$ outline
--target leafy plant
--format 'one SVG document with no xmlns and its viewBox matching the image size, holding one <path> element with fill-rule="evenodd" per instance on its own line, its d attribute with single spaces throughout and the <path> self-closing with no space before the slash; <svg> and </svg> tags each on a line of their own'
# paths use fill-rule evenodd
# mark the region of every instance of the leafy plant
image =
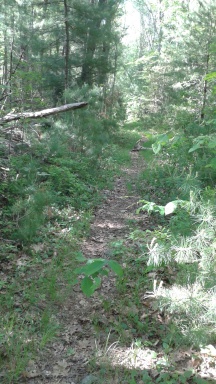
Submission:
<svg viewBox="0 0 216 384">
<path fill-rule="evenodd" d="M 81 288 L 84 294 L 88 297 L 90 297 L 101 285 L 101 281 L 102 281 L 100 276 L 107 276 L 109 272 L 108 273 L 108 268 L 118 275 L 116 276 L 122 277 L 123 275 L 123 270 L 119 263 L 118 264 L 115 260 L 97 259 L 91 259 L 87 261 L 86 265 L 83 266 L 76 269 L 75 272 L 78 275 L 84 275 L 84 277 L 81 282 Z M 85 258 L 83 258 L 82 261 L 85 261 Z M 79 260 L 80 262 L 80 257 Z"/>
<path fill-rule="evenodd" d="M 176 200 L 168 203 L 164 206 L 162 206 L 158 205 L 153 202 L 149 202 L 145 200 L 140 200 L 139 203 L 145 203 L 144 205 L 139 208 L 138 208 L 136 212 L 138 213 L 141 211 L 145 211 L 145 209 L 148 213 L 157 212 L 161 214 L 159 215 L 168 215 L 174 213 L 178 207 L 182 207 L 186 208 L 190 206 L 190 203 L 186 201 L 180 200 Z"/>
<path fill-rule="evenodd" d="M 161 151 L 161 149 L 169 143 L 169 136 L 166 134 L 162 134 L 158 136 L 156 141 L 153 145 L 152 143 L 152 148 L 154 153 L 157 154 Z"/>
</svg>

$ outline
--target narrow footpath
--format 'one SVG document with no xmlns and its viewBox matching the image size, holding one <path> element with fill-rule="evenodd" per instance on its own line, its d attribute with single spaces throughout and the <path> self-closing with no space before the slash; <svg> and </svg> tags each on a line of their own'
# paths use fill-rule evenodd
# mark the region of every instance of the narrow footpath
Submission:
<svg viewBox="0 0 216 384">
<path fill-rule="evenodd" d="M 113 190 L 103 190 L 103 203 L 95 210 L 90 229 L 89 235 L 81 245 L 80 250 L 85 257 L 90 259 L 94 258 L 117 259 L 120 251 L 120 258 L 125 274 L 122 286 L 118 286 L 116 276 L 111 273 L 103 278 L 102 286 L 89 298 L 84 296 L 79 286 L 74 286 L 71 293 L 64 302 L 59 304 L 59 311 L 54 321 L 59 324 L 58 334 L 54 341 L 46 345 L 37 360 L 30 361 L 26 373 L 26 377 L 21 380 L 20 384 L 139 384 L 159 382 L 166 383 L 158 370 L 158 364 L 170 364 L 166 367 L 175 370 L 170 372 L 176 375 L 176 380 L 171 378 L 171 382 L 197 383 L 200 377 L 209 377 L 215 377 L 214 356 L 202 355 L 192 348 L 170 349 L 167 353 L 164 349 L 163 340 L 166 334 L 166 328 L 170 321 L 169 314 L 161 313 L 155 305 L 153 295 L 149 290 L 153 281 L 163 282 L 167 275 L 159 267 L 158 274 L 152 271 L 145 277 L 142 271 L 146 269 L 146 264 L 140 264 L 138 275 L 134 274 L 133 264 L 140 260 L 130 236 L 132 228 L 144 231 L 154 225 L 153 218 L 144 213 L 136 214 L 137 202 L 142 198 L 137 194 L 136 182 L 139 175 L 145 166 L 143 157 L 136 152 L 132 152 L 130 167 L 122 169 L 122 175 L 115 180 Z M 198 377 L 193 380 L 193 369 L 197 369 Z M 183 375 L 189 371 L 189 380 Z M 206 383 L 215 383 L 215 381 L 205 381 L 198 382 Z"/>
<path fill-rule="evenodd" d="M 34 361 L 30 362 L 27 373 L 26 382 L 30 384 L 85 384 L 92 383 L 87 366 L 89 362 L 96 357 L 98 353 L 113 342 L 112 337 L 107 341 L 107 334 L 96 330 L 95 323 L 108 324 L 107 314 L 102 303 L 104 299 L 110 302 L 116 293 L 115 281 L 116 279 L 114 275 L 111 274 L 103 279 L 102 287 L 90 298 L 86 298 L 77 286 L 75 286 L 71 295 L 60 309 L 57 320 L 60 326 L 60 331 L 55 341 L 46 347 L 39 361 Z M 113 190 L 103 190 L 104 199 L 103 203 L 95 210 L 94 217 L 91 224 L 90 235 L 83 243 L 81 247 L 81 251 L 86 258 L 110 258 L 110 243 L 120 241 L 127 238 L 129 234 L 129 223 L 132 221 L 143 221 L 144 217 L 136 214 L 137 201 L 141 198 L 135 194 L 135 182 L 138 175 L 144 166 L 144 159 L 136 152 L 131 152 L 131 164 L 129 168 L 124 168 L 122 176 L 118 177 L 115 181 Z M 127 188 L 127 184 L 130 184 L 130 193 Z"/>
</svg>

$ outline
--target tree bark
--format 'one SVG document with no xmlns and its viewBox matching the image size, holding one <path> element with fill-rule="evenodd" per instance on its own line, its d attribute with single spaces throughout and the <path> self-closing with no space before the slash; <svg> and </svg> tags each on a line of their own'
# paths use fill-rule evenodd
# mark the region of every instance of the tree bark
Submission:
<svg viewBox="0 0 216 384">
<path fill-rule="evenodd" d="M 68 7 L 67 0 L 64 0 L 64 8 L 65 26 L 65 89 L 67 89 L 69 85 L 69 61 L 70 43 L 69 30 L 68 11 Z"/>
<path fill-rule="evenodd" d="M 208 83 L 206 79 L 204 82 L 203 93 L 203 98 L 201 111 L 200 118 L 202 120 L 204 120 L 205 116 L 205 112 L 207 100 Z M 208 53 L 206 60 L 206 75 L 208 74 L 208 70 L 209 66 L 210 55 Z"/>
<path fill-rule="evenodd" d="M 39 111 L 31 112 L 26 112 L 14 114 L 15 113 L 10 113 L 0 119 L 0 125 L 16 120 L 31 118 L 33 119 L 40 118 L 66 111 L 82 108 L 88 105 L 88 103 L 86 102 L 79 102 L 81 103 L 66 104 L 62 106 L 47 109 Z"/>
</svg>

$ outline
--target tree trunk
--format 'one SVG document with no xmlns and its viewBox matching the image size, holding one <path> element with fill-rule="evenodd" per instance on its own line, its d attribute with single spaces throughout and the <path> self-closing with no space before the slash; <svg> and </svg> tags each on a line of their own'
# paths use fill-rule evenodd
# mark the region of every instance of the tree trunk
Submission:
<svg viewBox="0 0 216 384">
<path fill-rule="evenodd" d="M 200 116 L 201 120 L 204 120 L 205 116 L 205 112 L 207 100 L 208 83 L 207 80 L 204 80 L 203 95 L 203 100 L 202 105 L 201 112 Z M 205 75 L 207 75 L 209 71 L 209 64 L 210 58 L 210 54 L 208 53 L 206 57 L 206 71 Z"/>
<path fill-rule="evenodd" d="M 69 59 L 70 45 L 69 30 L 68 11 L 68 7 L 67 0 L 64 0 L 64 8 L 65 26 L 65 88 L 66 90 L 69 86 Z"/>
</svg>

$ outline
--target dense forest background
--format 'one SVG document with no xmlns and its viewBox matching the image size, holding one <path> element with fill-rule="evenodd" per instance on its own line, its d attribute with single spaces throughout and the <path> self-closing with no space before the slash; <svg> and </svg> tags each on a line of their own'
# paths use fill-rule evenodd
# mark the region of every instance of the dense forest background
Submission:
<svg viewBox="0 0 216 384">
<path fill-rule="evenodd" d="M 146 278 L 149 273 L 163 274 L 171 286 L 164 287 L 149 283 L 159 312 L 169 314 L 169 320 L 159 337 L 167 355 L 176 348 L 196 348 L 197 353 L 205 347 L 205 355 L 215 359 L 216 296 L 215 292 L 216 272 L 215 236 L 216 228 L 215 204 L 216 156 L 216 119 L 215 115 L 216 73 L 216 6 L 214 0 L 134 0 L 129 3 L 135 9 L 134 33 L 127 27 L 131 15 L 125 13 L 129 2 L 122 0 L 2 0 L 0 20 L 0 224 L 1 231 L 0 244 L 0 299 L 1 305 L 0 334 L 2 379 L 4 383 L 16 383 L 22 378 L 29 360 L 36 351 L 40 351 L 56 335 L 56 326 L 52 316 L 56 302 L 70 291 L 71 287 L 80 283 L 80 276 L 85 277 L 81 286 L 83 293 L 90 297 L 100 287 L 105 264 L 97 264 L 97 260 L 78 268 L 84 262 L 79 247 L 80 242 L 88 233 L 93 210 L 102 202 L 101 191 L 112 187 L 112 180 L 121 173 L 121 167 L 130 164 L 130 150 L 135 149 L 147 164 L 136 179 L 136 190 L 140 196 L 138 212 L 147 212 L 153 224 L 148 229 L 132 228 L 130 238 L 138 248 L 138 258 L 145 266 L 130 264 L 123 279 L 127 280 L 133 269 Z M 215 374 L 206 375 L 205 379 L 175 376 L 170 375 L 150 378 L 145 383 L 205 382 Z M 108 265 L 121 281 L 125 249 L 120 241 L 114 254 L 117 259 Z M 76 108 L 59 113 L 60 107 L 76 103 Z M 34 308 L 43 300 L 46 304 L 41 312 L 36 313 Z M 216 364 L 212 359 L 209 370 Z M 126 383 L 137 383 L 130 378 Z M 62 294 L 62 280 L 65 287 Z M 137 322 L 134 328 L 142 326 Z"/>
</svg>

